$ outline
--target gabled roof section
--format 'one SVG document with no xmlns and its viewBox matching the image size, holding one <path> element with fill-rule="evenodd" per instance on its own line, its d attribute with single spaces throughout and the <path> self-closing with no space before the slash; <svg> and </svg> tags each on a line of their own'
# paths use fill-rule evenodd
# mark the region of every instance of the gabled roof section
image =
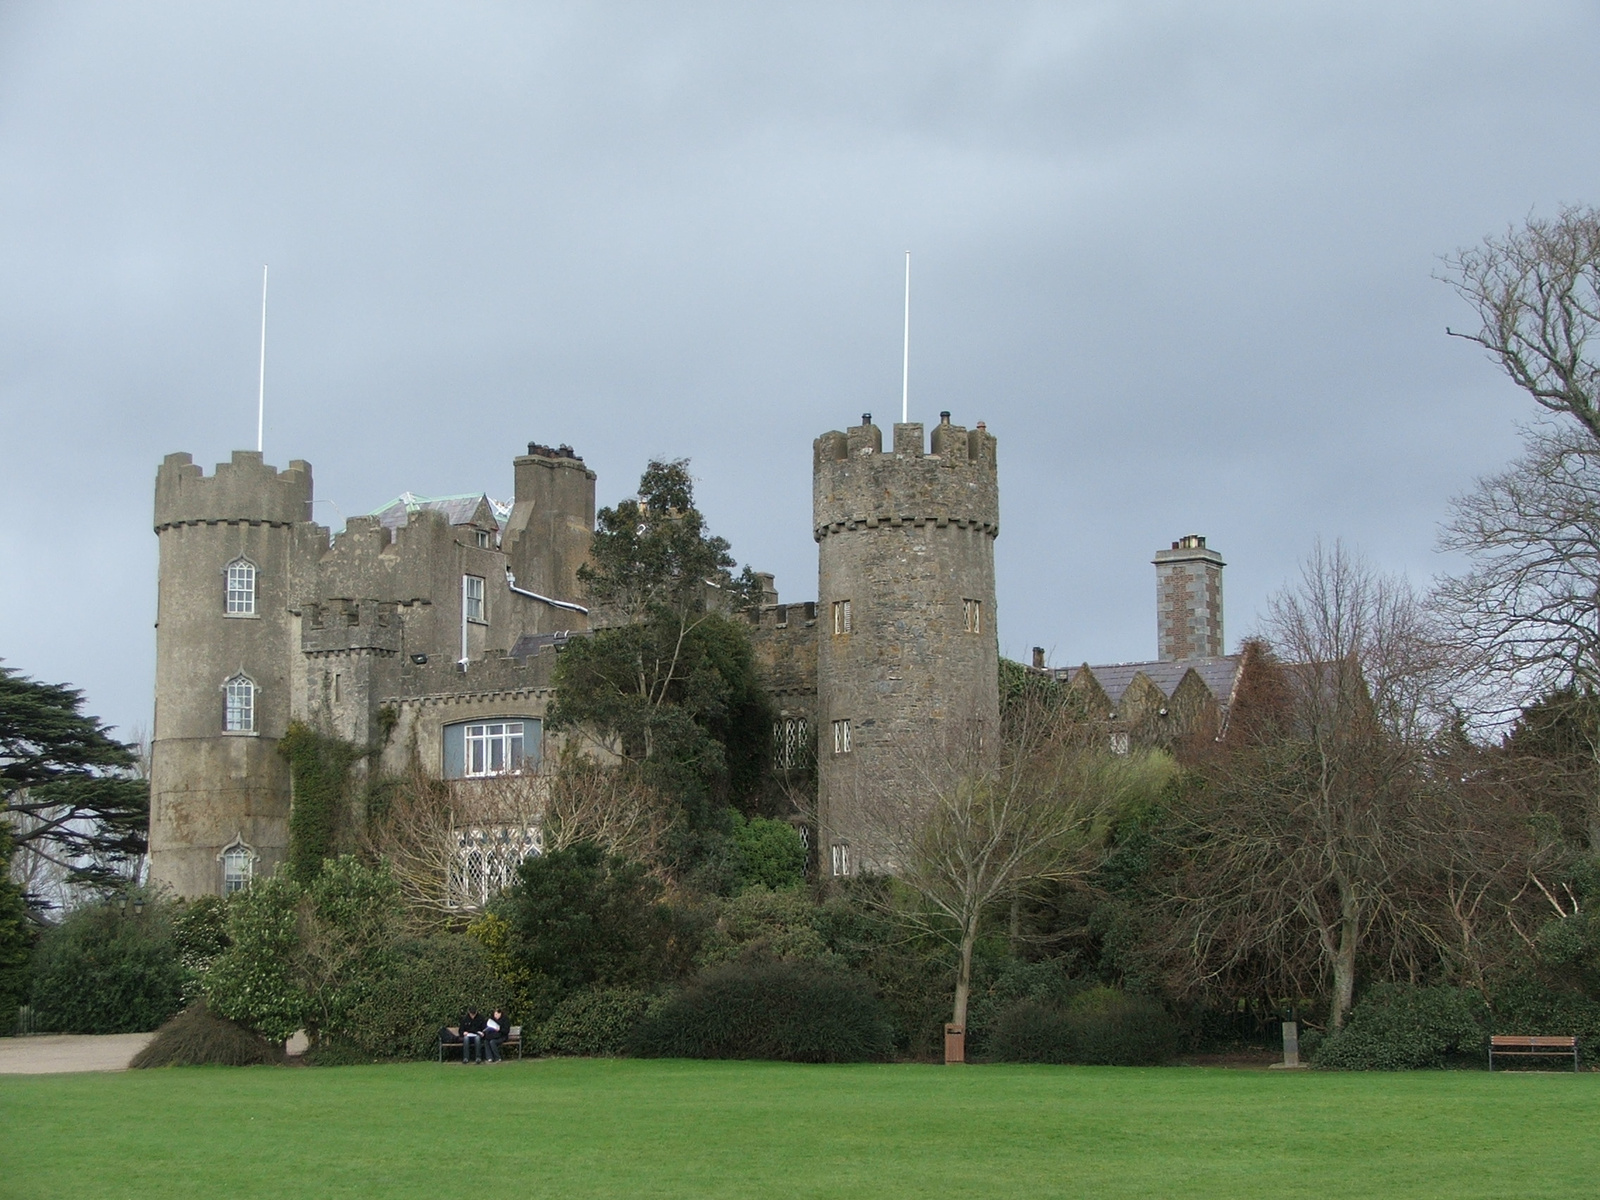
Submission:
<svg viewBox="0 0 1600 1200">
<path fill-rule="evenodd" d="M 1086 670 L 1113 704 L 1120 704 L 1124 693 L 1141 674 L 1169 699 L 1190 669 L 1194 671 L 1216 699 L 1226 704 L 1231 700 L 1238 674 L 1243 662 L 1243 655 L 1095 665 L 1058 669 L 1053 672 L 1058 680 L 1069 681 Z"/>
<path fill-rule="evenodd" d="M 438 511 L 444 514 L 449 524 L 453 526 L 476 524 L 491 520 L 503 530 L 511 510 L 511 503 L 492 499 L 482 492 L 433 497 L 424 497 L 408 491 L 376 509 L 370 515 L 376 517 L 383 526 L 391 531 L 408 524 L 410 513 L 422 510 Z M 480 514 L 481 506 L 487 510 Z"/>
</svg>

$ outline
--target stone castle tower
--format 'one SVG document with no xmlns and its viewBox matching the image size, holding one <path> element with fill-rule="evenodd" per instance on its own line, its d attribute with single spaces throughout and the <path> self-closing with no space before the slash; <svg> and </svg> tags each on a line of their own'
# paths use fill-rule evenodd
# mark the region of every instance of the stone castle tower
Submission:
<svg viewBox="0 0 1600 1200">
<path fill-rule="evenodd" d="M 159 554 L 155 714 L 152 738 L 150 848 L 155 884 L 220 877 L 227 847 L 240 847 L 250 870 L 263 858 L 274 866 L 288 843 L 289 789 L 287 765 L 276 749 L 291 719 L 289 678 L 298 640 L 290 615 L 296 535 L 310 522 L 312 479 L 310 464 L 296 460 L 283 472 L 264 464 L 260 452 L 237 451 L 208 478 L 186 453 L 168 455 L 159 468 L 154 502 Z"/>
<path fill-rule="evenodd" d="M 996 441 L 981 424 L 970 432 L 942 415 L 926 449 L 921 423 L 895 424 L 892 453 L 884 453 L 881 432 L 866 413 L 860 426 L 824 434 L 814 442 L 814 536 L 819 545 L 819 587 L 816 617 L 818 860 L 823 873 L 849 874 L 883 865 L 873 847 L 874 806 L 915 792 L 917 763 L 944 753 L 957 740 L 995 731 L 998 724 L 998 671 L 993 544 L 998 532 Z"/>
</svg>

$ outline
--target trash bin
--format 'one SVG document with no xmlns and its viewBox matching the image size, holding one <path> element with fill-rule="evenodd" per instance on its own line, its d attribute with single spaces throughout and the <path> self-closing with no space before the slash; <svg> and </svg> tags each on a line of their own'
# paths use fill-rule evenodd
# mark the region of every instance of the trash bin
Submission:
<svg viewBox="0 0 1600 1200">
<path fill-rule="evenodd" d="M 945 1064 L 951 1064 L 964 1063 L 965 1030 L 964 1025 L 952 1023 L 946 1023 L 944 1027 L 945 1031 Z"/>
</svg>

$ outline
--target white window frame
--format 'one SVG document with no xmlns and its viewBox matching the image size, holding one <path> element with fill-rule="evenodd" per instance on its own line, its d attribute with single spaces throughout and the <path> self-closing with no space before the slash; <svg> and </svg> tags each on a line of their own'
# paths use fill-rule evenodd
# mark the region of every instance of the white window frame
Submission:
<svg viewBox="0 0 1600 1200">
<path fill-rule="evenodd" d="M 1119 756 L 1129 755 L 1131 746 L 1130 734 L 1128 730 L 1111 730 L 1109 737 L 1109 747 L 1112 753 Z"/>
<path fill-rule="evenodd" d="M 780 770 L 804 769 L 811 766 L 812 751 L 809 721 L 803 716 L 782 716 L 776 723 L 774 734 L 774 766 Z"/>
<path fill-rule="evenodd" d="M 836 842 L 831 845 L 831 873 L 835 876 L 846 876 L 851 875 L 850 848 L 848 843 Z"/>
<path fill-rule="evenodd" d="M 257 701 L 260 689 L 247 674 L 241 672 L 226 680 L 223 685 L 224 699 L 223 732 L 233 734 L 253 734 L 257 732 Z"/>
<path fill-rule="evenodd" d="M 224 581 L 224 615 L 233 618 L 249 618 L 258 616 L 258 588 L 259 570 L 251 560 L 242 556 L 227 564 L 223 571 Z"/>
<path fill-rule="evenodd" d="M 832 720 L 834 755 L 850 754 L 852 745 L 851 730 L 851 723 L 848 718 Z"/>
<path fill-rule="evenodd" d="M 850 634 L 852 630 L 852 606 L 851 599 L 833 600 L 831 609 L 834 635 L 838 636 Z"/>
<path fill-rule="evenodd" d="M 222 895 L 227 896 L 247 889 L 253 881 L 254 867 L 260 856 L 238 836 L 218 854 L 218 859 L 222 866 Z"/>
<path fill-rule="evenodd" d="M 525 721 L 519 720 L 467 722 L 463 731 L 463 778 L 486 778 L 520 772 L 525 752 Z"/>
<path fill-rule="evenodd" d="M 965 624 L 966 631 L 970 633 L 982 633 L 982 614 L 983 606 L 981 600 L 969 598 L 963 600 Z"/>
<path fill-rule="evenodd" d="M 484 530 L 475 530 L 475 543 L 478 548 L 490 548 L 490 536 L 488 532 Z"/>
<path fill-rule="evenodd" d="M 537 826 L 492 826 L 459 829 L 455 832 L 456 853 L 448 868 L 447 905 L 451 908 L 479 909 L 514 882 L 521 863 L 527 858 L 542 853 L 542 834 Z"/>
<path fill-rule="evenodd" d="M 484 578 L 472 575 L 463 575 L 462 591 L 463 603 L 463 619 L 467 622 L 482 624 L 487 624 L 486 613 L 486 591 Z"/>
</svg>

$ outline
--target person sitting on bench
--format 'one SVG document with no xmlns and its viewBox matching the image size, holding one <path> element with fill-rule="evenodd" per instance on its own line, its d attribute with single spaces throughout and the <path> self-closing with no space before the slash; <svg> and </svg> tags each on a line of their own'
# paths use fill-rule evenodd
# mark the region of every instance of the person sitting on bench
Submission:
<svg viewBox="0 0 1600 1200">
<path fill-rule="evenodd" d="M 509 1032 L 502 1009 L 495 1008 L 484 1025 L 483 1035 L 483 1043 L 489 1063 L 501 1062 L 500 1045 L 507 1039 Z"/>
<path fill-rule="evenodd" d="M 460 1029 L 463 1046 L 463 1063 L 487 1061 L 483 1058 L 483 1036 L 486 1024 L 475 1007 L 469 1007 L 466 1016 L 462 1017 Z"/>
</svg>

